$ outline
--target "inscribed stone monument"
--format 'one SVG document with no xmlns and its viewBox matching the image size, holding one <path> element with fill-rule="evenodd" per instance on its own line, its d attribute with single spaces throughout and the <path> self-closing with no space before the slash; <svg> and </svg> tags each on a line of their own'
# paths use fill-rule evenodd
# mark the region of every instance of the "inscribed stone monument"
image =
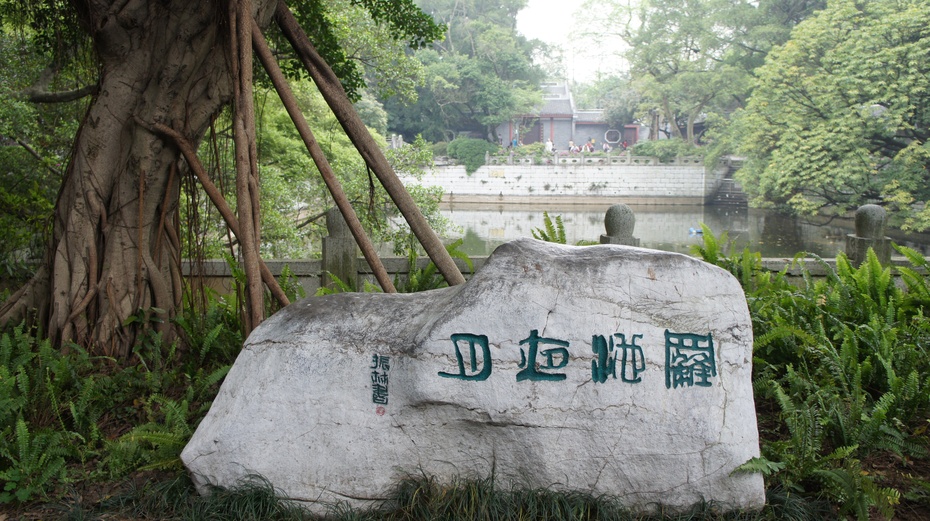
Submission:
<svg viewBox="0 0 930 521">
<path fill-rule="evenodd" d="M 495 475 L 497 483 L 616 495 L 630 508 L 647 512 L 661 505 L 680 511 L 704 499 L 726 509 L 762 507 L 764 500 L 763 480 L 759 474 L 733 473 L 735 468 L 760 453 L 751 382 L 752 329 L 744 295 L 738 281 L 725 271 L 685 255 L 614 245 L 571 247 L 525 239 L 502 245 L 466 285 L 415 294 L 342 294 L 301 300 L 278 312 L 252 333 L 210 410 L 181 456 L 198 485 L 232 486 L 250 474 L 261 474 L 286 496 L 318 506 L 338 501 L 359 505 L 381 498 L 403 476 L 427 474 L 441 481 Z"/>
</svg>

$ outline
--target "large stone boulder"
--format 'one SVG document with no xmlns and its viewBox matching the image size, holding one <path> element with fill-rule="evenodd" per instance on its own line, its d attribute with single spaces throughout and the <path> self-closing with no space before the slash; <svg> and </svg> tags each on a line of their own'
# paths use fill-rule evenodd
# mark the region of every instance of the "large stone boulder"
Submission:
<svg viewBox="0 0 930 521">
<path fill-rule="evenodd" d="M 494 475 L 503 486 L 547 487 L 618 496 L 632 509 L 651 510 L 660 505 L 682 510 L 704 499 L 725 508 L 760 508 L 765 500 L 761 475 L 732 472 L 760 452 L 751 384 L 752 332 L 745 297 L 736 279 L 723 270 L 684 255 L 614 245 L 575 247 L 522 240 L 502 245 L 465 285 L 415 294 L 344 294 L 304 299 L 281 310 L 253 332 L 226 379 L 212 407 L 181 456 L 198 485 L 232 486 L 248 474 L 261 474 L 288 497 L 320 505 L 344 500 L 356 505 L 381 498 L 402 476 L 426 474 L 444 480 Z"/>
</svg>

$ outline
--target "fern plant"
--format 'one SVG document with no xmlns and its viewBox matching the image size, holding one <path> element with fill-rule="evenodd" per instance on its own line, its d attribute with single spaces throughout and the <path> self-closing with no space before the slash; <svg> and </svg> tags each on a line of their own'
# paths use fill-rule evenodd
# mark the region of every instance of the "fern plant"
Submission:
<svg viewBox="0 0 930 521">
<path fill-rule="evenodd" d="M 228 297 L 222 296 L 211 290 L 206 292 L 206 301 L 203 309 L 185 308 L 179 316 L 174 319 L 184 345 L 197 353 L 196 358 L 185 357 L 182 369 L 185 374 L 191 375 L 201 368 L 231 364 L 239 352 L 243 341 L 236 304 L 228 302 Z"/>
<path fill-rule="evenodd" d="M 561 244 L 567 244 L 564 224 L 561 216 L 557 215 L 554 220 L 549 216 L 548 212 L 543 212 L 543 228 L 535 228 L 531 231 L 534 239 Z"/>
<path fill-rule="evenodd" d="M 817 279 L 802 262 L 800 283 L 788 284 L 784 272 L 773 275 L 762 270 L 757 257 L 747 251 L 736 255 L 726 253 L 726 234 L 717 237 L 704 226 L 704 244 L 692 252 L 736 275 L 746 292 L 754 329 L 754 384 L 759 402 L 773 404 L 779 411 L 778 424 L 762 432 L 762 456 L 743 465 L 742 470 L 762 472 L 769 486 L 797 493 L 826 495 L 843 513 L 865 520 L 873 509 L 890 518 L 900 497 L 899 491 L 883 486 L 880 475 L 868 472 L 861 460 L 874 452 L 892 452 L 903 458 L 927 456 L 928 450 L 920 422 L 930 411 L 930 391 L 919 376 L 930 371 L 930 357 L 925 346 L 930 345 L 930 322 L 924 313 L 930 303 L 930 285 L 926 273 L 930 263 L 914 251 L 898 248 L 910 261 L 911 266 L 898 268 L 907 291 L 895 285 L 890 269 L 881 265 L 872 251 L 862 265 L 854 268 L 844 254 L 837 255 L 835 266 L 815 256 L 813 260 L 827 275 Z"/>
<path fill-rule="evenodd" d="M 189 389 L 184 399 L 177 401 L 161 395 L 154 395 L 143 404 L 150 421 L 134 428 L 114 442 L 108 442 L 106 464 L 113 476 L 122 476 L 133 470 L 166 470 L 181 471 L 183 467 L 180 457 L 181 452 L 193 434 L 192 418 L 204 414 L 210 403 L 204 404 L 200 411 L 191 411 L 191 399 L 194 389 Z"/>
<path fill-rule="evenodd" d="M 305 297 L 306 293 L 298 278 L 291 269 L 289 265 L 285 264 L 278 279 L 278 283 L 290 302 L 296 301 Z M 282 308 L 277 300 L 272 297 L 270 291 L 266 290 L 265 303 L 266 301 L 266 315 L 270 316 Z"/>
<path fill-rule="evenodd" d="M 423 268 L 419 268 L 419 256 L 415 247 L 408 245 L 408 270 L 406 278 L 395 277 L 394 284 L 398 291 L 402 293 L 411 293 L 446 287 L 448 284 L 439 272 L 435 263 L 431 261 Z M 458 239 L 444 247 L 452 258 L 461 260 L 468 267 L 469 271 L 473 271 L 473 264 L 470 258 L 459 249 L 463 243 L 463 239 Z"/>
<path fill-rule="evenodd" d="M 3 484 L 3 488 L 0 492 L 0 503 L 25 502 L 38 496 L 45 496 L 51 486 L 58 482 L 65 482 L 67 478 L 65 458 L 68 454 L 67 444 L 60 432 L 44 429 L 31 433 L 25 421 L 21 418 L 16 421 L 15 430 L 11 433 L 4 431 L 4 443 L 0 445 L 0 457 L 8 463 L 0 472 L 0 480 Z"/>
<path fill-rule="evenodd" d="M 355 292 L 356 290 L 353 285 L 343 280 L 335 274 L 325 270 L 324 275 L 328 277 L 333 284 L 332 287 L 324 285 L 317 289 L 315 295 L 319 296 L 340 293 Z"/>
</svg>

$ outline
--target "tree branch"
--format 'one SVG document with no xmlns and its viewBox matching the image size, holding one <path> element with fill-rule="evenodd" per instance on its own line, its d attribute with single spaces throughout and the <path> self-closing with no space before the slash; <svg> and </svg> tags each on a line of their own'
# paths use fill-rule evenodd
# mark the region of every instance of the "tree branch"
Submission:
<svg viewBox="0 0 930 521">
<path fill-rule="evenodd" d="M 239 215 L 240 247 L 246 279 L 247 324 L 246 329 L 249 333 L 264 320 L 263 294 L 260 285 L 259 235 L 260 231 L 258 196 L 253 179 L 257 172 L 253 158 L 255 139 L 254 112 L 252 89 L 252 49 L 249 43 L 251 28 L 250 1 L 244 0 L 245 4 L 230 4 L 230 26 L 236 30 L 230 30 L 231 60 L 238 63 L 238 69 L 234 71 L 234 107 L 233 116 L 234 130 L 233 134 L 236 180 L 237 211 Z"/>
<path fill-rule="evenodd" d="M 68 91 L 54 92 L 50 92 L 48 89 L 53 80 L 63 67 L 63 62 L 64 56 L 57 56 L 40 72 L 39 76 L 33 84 L 19 93 L 17 97 L 23 100 L 35 103 L 57 103 L 68 102 L 76 100 L 92 94 L 96 94 L 99 88 L 98 84 L 89 85 Z"/>
<path fill-rule="evenodd" d="M 161 134 L 172 140 L 184 157 L 191 170 L 200 182 L 205 191 L 224 219 L 232 233 L 238 237 L 240 232 L 239 221 L 227 203 L 221 193 L 212 182 L 197 157 L 194 147 L 178 132 L 164 124 L 158 123 L 150 125 L 137 118 L 137 123 L 155 133 Z M 261 278 L 277 301 L 283 306 L 289 305 L 289 300 L 265 263 L 259 258 L 259 266 L 261 274 Z"/>
<path fill-rule="evenodd" d="M 22 91 L 21 96 L 24 100 L 34 103 L 63 103 L 77 100 L 90 95 L 97 94 L 99 87 L 97 83 L 68 91 L 52 92 L 44 90 L 38 86 L 34 86 Z"/>
<path fill-rule="evenodd" d="M 41 163 L 51 172 L 57 176 L 61 178 L 62 173 L 47 163 L 43 157 L 30 145 L 26 142 L 18 138 L 14 138 L 15 142 L 21 146 L 35 158 Z"/>
</svg>

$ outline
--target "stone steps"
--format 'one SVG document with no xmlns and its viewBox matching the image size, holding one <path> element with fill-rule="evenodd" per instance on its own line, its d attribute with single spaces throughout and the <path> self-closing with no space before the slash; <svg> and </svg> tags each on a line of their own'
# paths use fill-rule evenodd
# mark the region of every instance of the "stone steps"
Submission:
<svg viewBox="0 0 930 521">
<path fill-rule="evenodd" d="M 734 174 L 742 165 L 738 162 L 733 162 L 724 177 L 710 204 L 717 206 L 725 206 L 744 207 L 748 206 L 748 197 L 739 184 L 734 178 Z"/>
</svg>

